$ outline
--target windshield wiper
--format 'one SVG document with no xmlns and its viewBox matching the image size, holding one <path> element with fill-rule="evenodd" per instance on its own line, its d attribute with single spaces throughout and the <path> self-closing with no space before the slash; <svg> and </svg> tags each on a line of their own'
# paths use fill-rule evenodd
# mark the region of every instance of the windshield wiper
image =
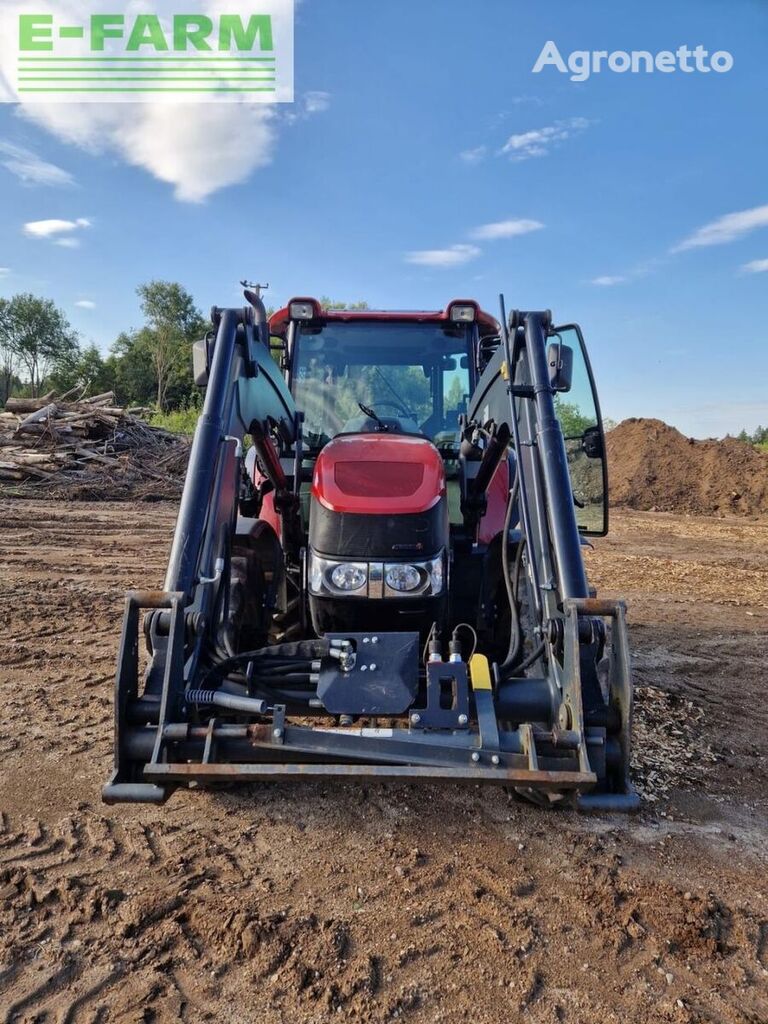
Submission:
<svg viewBox="0 0 768 1024">
<path fill-rule="evenodd" d="M 364 415 L 373 420 L 378 424 L 379 431 L 384 432 L 388 432 L 389 428 L 387 424 L 382 421 L 377 415 L 373 409 L 365 405 L 361 402 L 357 403 Z"/>
</svg>

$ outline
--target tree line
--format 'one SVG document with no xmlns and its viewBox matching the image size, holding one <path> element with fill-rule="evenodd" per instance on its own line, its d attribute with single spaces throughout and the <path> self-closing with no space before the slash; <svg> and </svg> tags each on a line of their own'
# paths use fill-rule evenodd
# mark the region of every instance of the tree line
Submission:
<svg viewBox="0 0 768 1024">
<path fill-rule="evenodd" d="M 737 439 L 753 445 L 768 446 L 768 427 L 759 426 L 751 433 L 744 429 L 737 435 Z"/>
<path fill-rule="evenodd" d="M 62 393 L 81 388 L 93 394 L 112 390 L 120 404 L 126 406 L 155 406 L 162 411 L 183 406 L 191 399 L 194 393 L 191 371 L 191 343 L 204 335 L 209 326 L 189 292 L 180 283 L 152 280 L 137 289 L 144 324 L 137 329 L 120 333 L 105 357 L 94 344 L 83 344 L 64 313 L 49 299 L 26 293 L 0 299 L 0 398 L 3 404 L 12 395 L 38 396 L 52 390 Z"/>
</svg>

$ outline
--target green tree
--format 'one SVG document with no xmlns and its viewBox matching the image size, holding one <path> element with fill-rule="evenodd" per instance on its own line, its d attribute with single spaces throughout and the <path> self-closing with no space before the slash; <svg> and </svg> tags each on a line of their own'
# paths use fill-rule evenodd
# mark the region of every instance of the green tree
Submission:
<svg viewBox="0 0 768 1024">
<path fill-rule="evenodd" d="M 464 389 L 461 378 L 458 375 L 453 377 L 445 395 L 444 402 L 445 409 L 455 409 L 460 407 L 464 401 Z"/>
<path fill-rule="evenodd" d="M 75 388 L 83 388 L 83 394 L 99 394 L 114 389 L 114 369 L 106 363 L 96 345 L 92 344 L 83 349 L 69 353 L 55 364 L 49 378 L 49 384 L 60 393 L 65 393 Z"/>
<path fill-rule="evenodd" d="M 154 376 L 156 404 L 161 411 L 166 411 L 172 398 L 181 401 L 191 393 L 191 344 L 206 331 L 206 323 L 189 292 L 179 283 L 155 280 L 141 286 L 137 289 L 146 326 L 132 336 L 132 345 L 136 346 L 140 363 L 143 358 L 148 358 Z"/>
<path fill-rule="evenodd" d="M 18 379 L 17 374 L 19 366 L 19 357 L 14 345 L 14 335 L 10 328 L 10 301 L 0 297 L 0 396 L 4 405 Z"/>
<path fill-rule="evenodd" d="M 0 348 L 2 348 L 3 384 L 8 389 L 16 369 L 26 374 L 32 396 L 39 396 L 42 382 L 53 367 L 78 351 L 77 333 L 72 329 L 63 312 L 50 300 L 35 296 L 30 293 L 16 294 L 9 300 L 0 300 Z"/>
<path fill-rule="evenodd" d="M 559 395 L 555 397 L 555 410 L 561 425 L 564 437 L 569 438 L 580 438 L 586 429 L 596 425 L 594 415 L 586 415 L 582 413 L 577 403 L 563 401 Z"/>
<path fill-rule="evenodd" d="M 153 405 L 156 394 L 156 383 L 149 353 L 136 343 L 137 332 L 130 333 L 122 332 L 112 345 L 110 353 L 105 362 L 105 368 L 111 376 L 112 386 L 120 405 Z"/>
</svg>

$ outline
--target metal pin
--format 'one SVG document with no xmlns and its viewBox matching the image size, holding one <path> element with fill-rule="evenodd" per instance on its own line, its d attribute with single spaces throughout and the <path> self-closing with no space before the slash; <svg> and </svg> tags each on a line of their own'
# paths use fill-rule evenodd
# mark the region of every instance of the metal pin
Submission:
<svg viewBox="0 0 768 1024">
<path fill-rule="evenodd" d="M 500 763 L 500 759 L 499 755 L 495 754 L 493 754 L 491 758 L 491 761 L 493 765 L 498 766 Z"/>
<path fill-rule="evenodd" d="M 465 714 L 460 714 L 458 717 L 458 723 L 461 727 L 467 725 L 468 721 L 468 716 Z"/>
<path fill-rule="evenodd" d="M 471 754 L 471 760 L 476 763 L 480 761 L 480 754 L 476 751 Z"/>
</svg>

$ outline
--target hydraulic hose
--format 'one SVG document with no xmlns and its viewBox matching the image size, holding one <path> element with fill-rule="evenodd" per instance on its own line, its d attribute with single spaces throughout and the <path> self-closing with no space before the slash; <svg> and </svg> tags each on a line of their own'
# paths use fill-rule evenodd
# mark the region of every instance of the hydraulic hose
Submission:
<svg viewBox="0 0 768 1024">
<path fill-rule="evenodd" d="M 514 581 L 510 574 L 509 557 L 509 535 L 512 513 L 519 490 L 519 468 L 518 466 L 513 485 L 510 489 L 503 530 L 502 545 L 502 566 L 511 619 L 510 628 L 510 639 L 506 658 L 500 667 L 500 671 L 505 671 L 512 667 L 519 653 L 521 642 L 521 633 L 516 594 L 522 552 L 525 542 L 523 537 L 518 545 L 515 562 Z"/>
<path fill-rule="evenodd" d="M 281 663 L 276 666 L 265 666 L 263 662 L 255 662 L 255 674 L 265 678 L 285 675 L 286 672 L 290 673 L 295 672 L 303 672 L 310 673 L 313 662 L 307 661 L 297 661 L 295 662 L 285 662 Z"/>
<path fill-rule="evenodd" d="M 229 674 L 230 670 L 253 661 L 257 670 L 266 669 L 285 672 L 295 668 L 304 669 L 310 663 L 327 655 L 329 648 L 329 641 L 313 640 L 285 643 L 239 653 L 229 657 L 215 660 L 213 665 L 203 677 L 199 684 L 201 689 L 206 682 Z"/>
<path fill-rule="evenodd" d="M 259 686 L 267 688 L 301 686 L 307 687 L 313 684 L 311 673 L 306 673 L 292 673 L 281 676 L 254 676 L 251 681 L 254 686 Z"/>
<path fill-rule="evenodd" d="M 516 671 L 521 672 L 531 666 L 545 651 L 545 643 L 540 643 L 520 664 L 516 666 Z"/>
</svg>

